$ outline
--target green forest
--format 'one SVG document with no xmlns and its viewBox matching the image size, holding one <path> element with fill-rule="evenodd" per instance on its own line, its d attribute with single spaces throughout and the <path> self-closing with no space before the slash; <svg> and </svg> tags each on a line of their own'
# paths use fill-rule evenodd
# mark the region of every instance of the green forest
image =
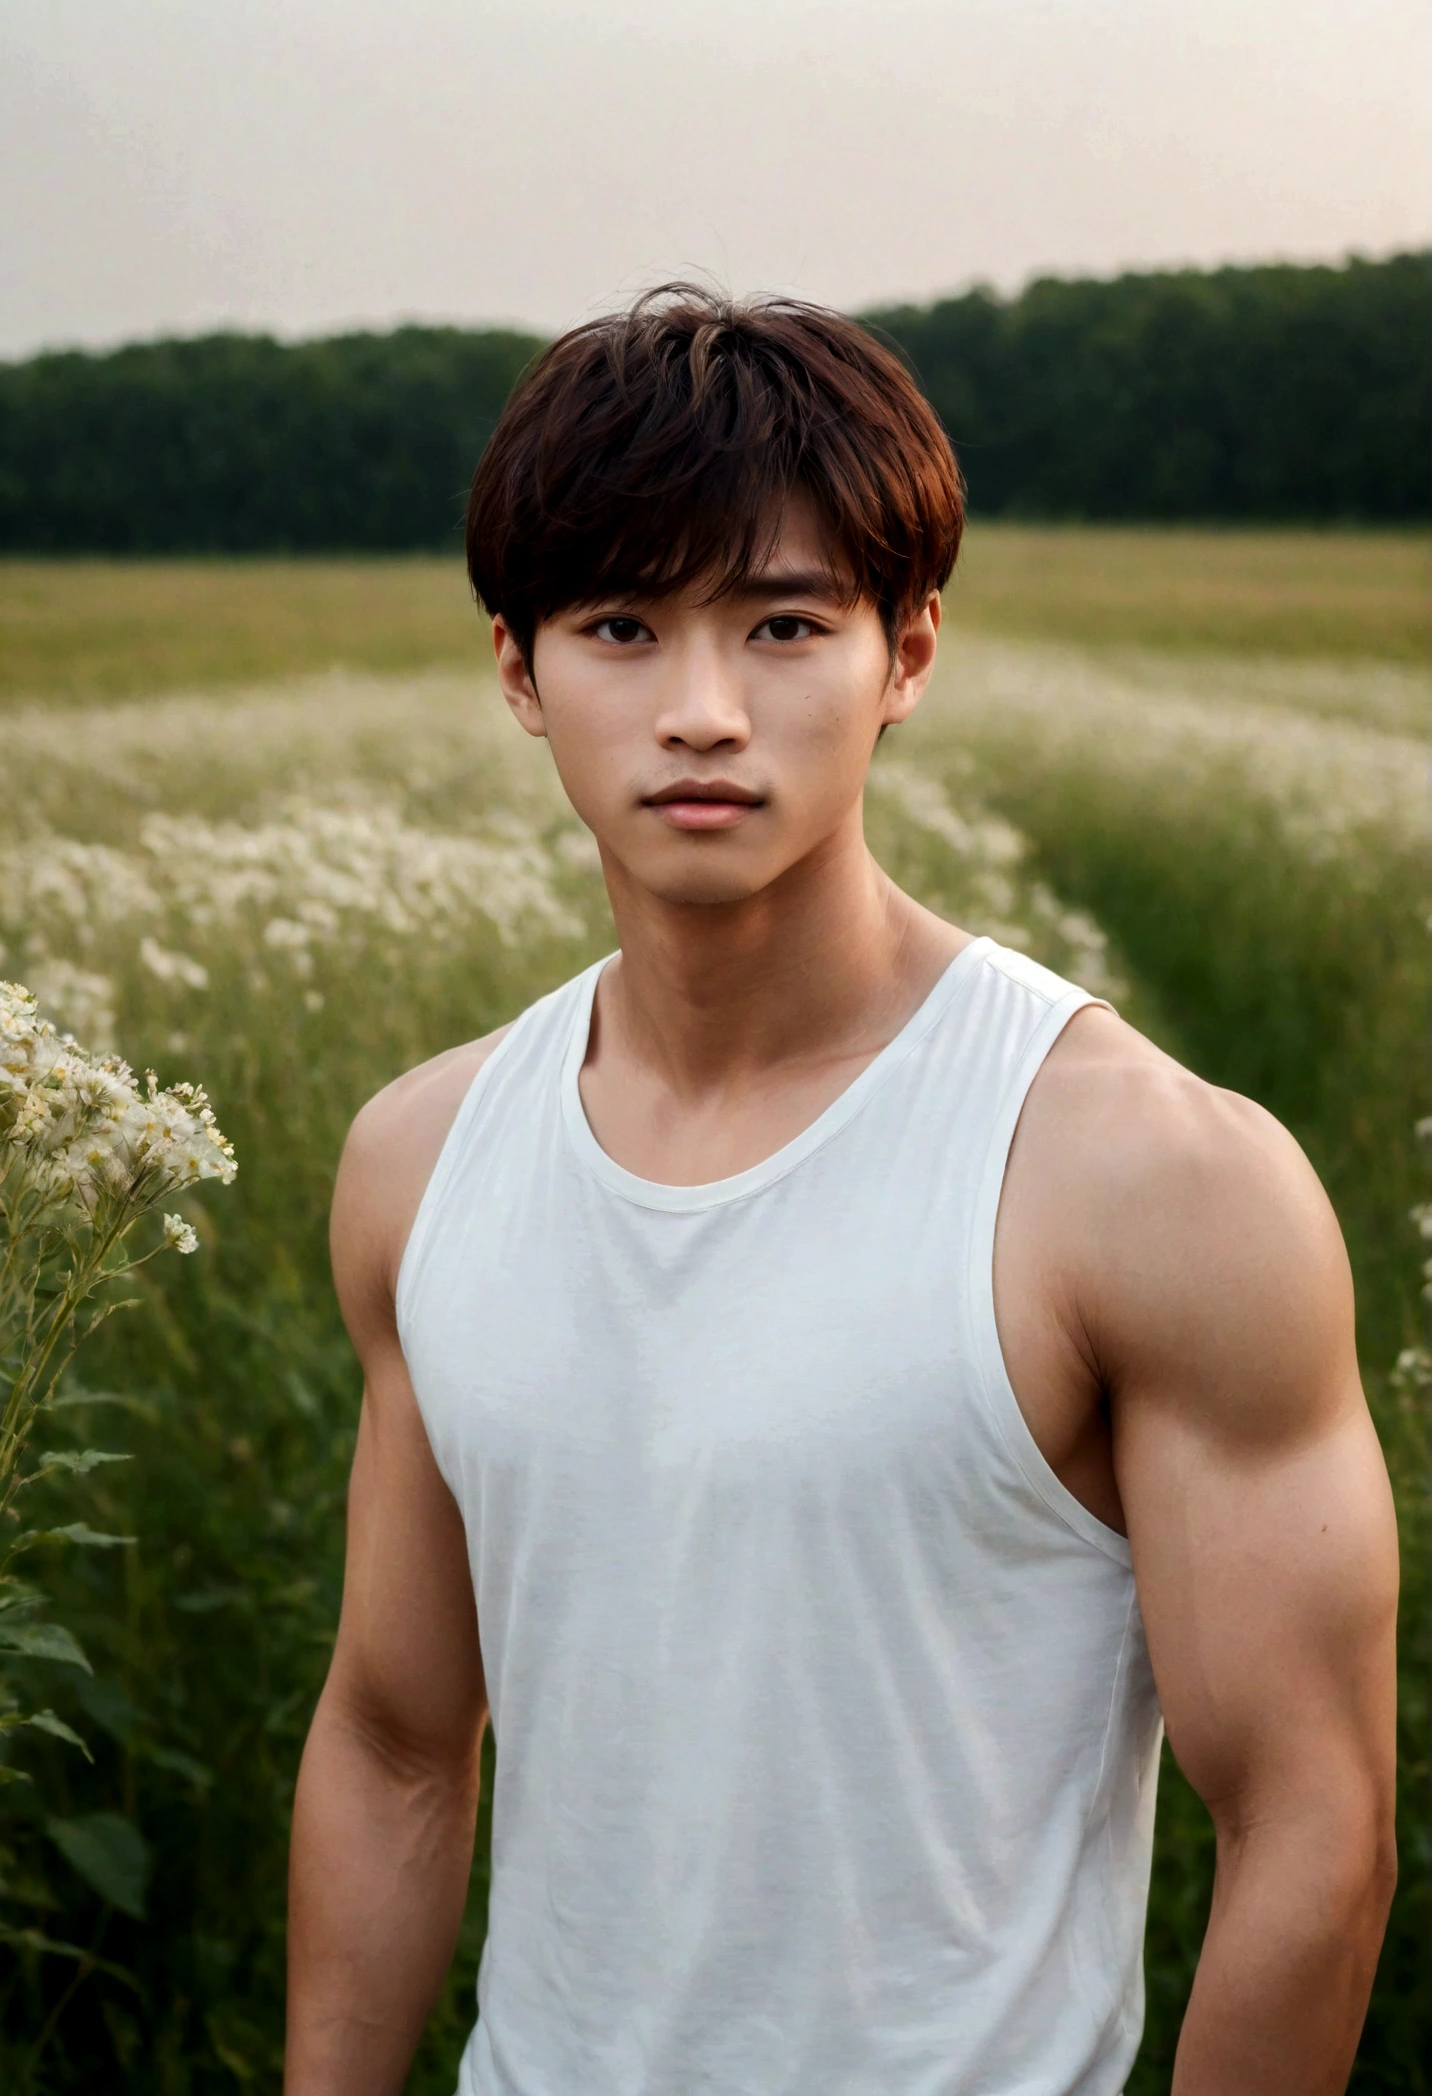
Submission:
<svg viewBox="0 0 1432 2096">
<path fill-rule="evenodd" d="M 0 551 L 66 553 L 378 551 L 437 548 L 453 540 L 472 469 L 519 373 L 541 344 L 535 336 L 417 327 L 289 345 L 264 336 L 221 335 L 132 346 L 102 356 L 63 352 L 0 369 Z"/>
<path fill-rule="evenodd" d="M 1124 276 L 1111 282 L 1040 280 L 1011 302 L 978 291 L 933 305 L 868 314 L 908 355 L 957 445 L 977 510 L 1042 519 L 1407 520 L 1432 516 L 1432 252 L 1337 268 L 1288 266 Z"/>
<path fill-rule="evenodd" d="M 1404 522 L 1432 517 L 1432 252 L 1335 266 L 1277 266 L 1125 275 L 1110 281 L 1041 279 L 1010 299 L 980 288 L 926 307 L 896 307 L 862 316 L 910 360 L 957 445 L 977 513 L 1023 519 Z M 436 549 L 454 543 L 470 471 L 516 378 L 541 341 L 513 331 L 407 327 L 293 345 L 237 333 L 128 346 L 109 353 L 56 352 L 0 367 L 0 550 L 16 553 L 310 552 Z"/>
</svg>

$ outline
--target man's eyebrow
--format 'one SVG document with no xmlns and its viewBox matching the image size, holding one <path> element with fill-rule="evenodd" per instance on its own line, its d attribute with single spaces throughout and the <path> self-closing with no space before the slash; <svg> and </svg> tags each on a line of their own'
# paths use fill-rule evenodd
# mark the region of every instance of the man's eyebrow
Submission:
<svg viewBox="0 0 1432 2096">
<path fill-rule="evenodd" d="M 765 602 L 785 597 L 813 597 L 844 604 L 851 593 L 836 573 L 823 569 L 766 570 L 748 577 L 721 591 L 722 597 Z M 582 616 L 600 608 L 624 601 L 636 605 L 660 603 L 671 592 L 641 582 L 629 583 L 616 578 L 604 589 L 565 606 L 567 614 Z"/>
<path fill-rule="evenodd" d="M 768 600 L 785 596 L 810 596 L 839 601 L 846 595 L 837 576 L 826 570 L 791 570 L 787 571 L 770 571 L 746 578 L 731 593 L 734 597 Z"/>
</svg>

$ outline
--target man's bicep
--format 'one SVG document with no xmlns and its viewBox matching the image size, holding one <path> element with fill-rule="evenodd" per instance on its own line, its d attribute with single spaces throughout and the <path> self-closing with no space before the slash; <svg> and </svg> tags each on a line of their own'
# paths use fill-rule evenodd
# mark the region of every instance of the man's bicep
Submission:
<svg viewBox="0 0 1432 2096">
<path fill-rule="evenodd" d="M 388 1751 L 422 1760 L 462 1760 L 474 1747 L 486 1710 L 475 1600 L 461 1515 L 436 1465 L 396 1339 L 371 1355 L 350 1485 L 344 1596 L 329 1691 L 342 1699 L 350 1719 L 377 1733 Z"/>
<path fill-rule="evenodd" d="M 331 1226 L 334 1279 L 343 1315 L 365 1374 L 365 1391 L 350 1486 L 344 1599 L 326 1701 L 341 1704 L 349 1721 L 373 1729 L 387 1752 L 459 1761 L 473 1749 L 486 1711 L 475 1602 L 461 1515 L 435 1463 L 396 1329 L 394 1291 L 402 1252 L 429 1176 L 467 1086 L 500 1034 L 422 1065 L 375 1097 L 354 1120 L 338 1172 Z"/>
<path fill-rule="evenodd" d="M 1370 1421 L 1360 1404 L 1301 1445 L 1260 1449 L 1239 1459 L 1193 1435 L 1166 1428 L 1124 1492 L 1135 1571 L 1153 1666 L 1173 1752 L 1190 1780 L 1213 1810 L 1256 1815 L 1264 1799 L 1312 1786 L 1382 1784 L 1390 1768 L 1396 1557 L 1387 1479 Z"/>
<path fill-rule="evenodd" d="M 1151 1656 L 1174 1754 L 1210 1806 L 1238 1818 L 1311 1785 L 1382 1793 L 1391 1767 L 1396 1537 L 1386 1471 L 1358 1379 L 1345 1257 L 1330 1209 L 1295 1146 L 1261 1120 L 1208 1131 L 1209 1163 L 1169 1199 L 1168 1240 L 1157 1249 L 1161 1292 L 1137 1297 L 1114 1407 L 1116 1462 Z"/>
</svg>

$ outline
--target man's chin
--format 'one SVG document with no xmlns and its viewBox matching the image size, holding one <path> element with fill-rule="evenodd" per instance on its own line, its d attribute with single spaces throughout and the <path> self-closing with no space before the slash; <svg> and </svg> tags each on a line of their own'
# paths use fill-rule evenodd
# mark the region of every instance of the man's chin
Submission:
<svg viewBox="0 0 1432 2096">
<path fill-rule="evenodd" d="M 676 862 L 626 866 L 627 877 L 657 900 L 675 906 L 716 907 L 740 904 L 760 894 L 770 884 L 774 874 L 769 866 L 745 862 L 727 853 L 696 852 L 680 854 Z"/>
<path fill-rule="evenodd" d="M 654 897 L 673 906 L 698 907 L 716 907 L 736 905 L 747 901 L 759 894 L 768 883 L 752 879 L 741 879 L 731 868 L 691 873 L 684 876 L 652 880 L 643 884 Z"/>
</svg>

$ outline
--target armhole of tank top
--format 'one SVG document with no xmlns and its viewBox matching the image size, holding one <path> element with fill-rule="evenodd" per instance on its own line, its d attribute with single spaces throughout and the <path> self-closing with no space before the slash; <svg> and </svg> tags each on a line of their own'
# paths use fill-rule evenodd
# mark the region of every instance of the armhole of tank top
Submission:
<svg viewBox="0 0 1432 2096">
<path fill-rule="evenodd" d="M 545 999 L 523 1011 L 474 1075 L 462 1097 L 417 1207 L 400 1262 L 394 1289 L 394 1312 L 401 1344 L 406 1318 L 406 1311 L 427 1247 L 435 1217 L 464 1150 L 468 1132 L 492 1076 L 524 1031 L 524 1023 Z"/>
<path fill-rule="evenodd" d="M 1132 1554 L 1128 1540 L 1095 1516 L 1064 1486 L 1040 1450 L 1014 1392 L 999 1336 L 994 1297 L 993 1265 L 997 1219 L 1010 1149 L 1029 1089 L 1053 1046 L 1077 1011 L 1106 1001 L 1076 989 L 1052 1002 L 1031 1033 L 997 1109 L 980 1178 L 973 1223 L 967 1291 L 980 1381 L 993 1419 L 1016 1466 L 1048 1508 L 1082 1539 L 1127 1569 L 1132 1567 Z"/>
</svg>

